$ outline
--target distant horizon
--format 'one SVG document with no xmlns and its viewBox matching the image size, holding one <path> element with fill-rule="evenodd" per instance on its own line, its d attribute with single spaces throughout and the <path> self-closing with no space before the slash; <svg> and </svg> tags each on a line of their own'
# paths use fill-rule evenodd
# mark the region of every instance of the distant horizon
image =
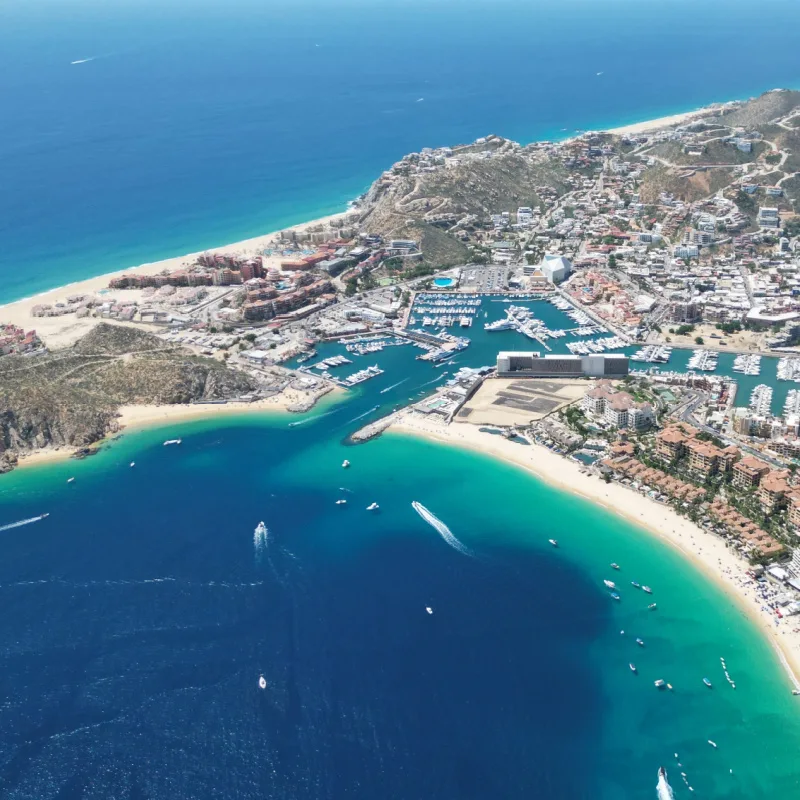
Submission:
<svg viewBox="0 0 800 800">
<path fill-rule="evenodd" d="M 4 10 L 5 27 L 0 32 L 0 102 L 7 111 L 0 120 L 0 158 L 8 165 L 6 183 L 13 189 L 0 197 L 0 303 L 96 275 L 236 241 L 342 210 L 390 165 L 409 152 L 468 141 L 492 133 L 521 142 L 565 138 L 580 130 L 612 128 L 688 111 L 715 102 L 743 99 L 773 88 L 800 86 L 800 74 L 790 46 L 800 22 L 800 6 L 781 2 L 755 24 L 748 6 L 714 1 L 692 5 L 692 26 L 686 28 L 686 0 L 676 0 L 657 11 L 633 0 L 546 2 L 532 6 L 511 0 L 498 6 L 473 1 L 452 16 L 450 2 L 436 4 L 419 19 L 414 2 L 353 2 L 327 14 L 328 3 L 302 3 L 322 10 L 317 14 L 251 4 L 248 0 L 206 4 L 188 16 L 181 4 L 102 6 L 89 2 L 66 9 L 40 0 Z M 736 32 L 747 31 L 748 56 L 736 44 Z"/>
</svg>

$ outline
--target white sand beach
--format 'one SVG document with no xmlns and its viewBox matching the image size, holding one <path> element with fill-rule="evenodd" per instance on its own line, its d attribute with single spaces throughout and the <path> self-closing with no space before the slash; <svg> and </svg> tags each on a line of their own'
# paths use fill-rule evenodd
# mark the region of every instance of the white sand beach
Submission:
<svg viewBox="0 0 800 800">
<path fill-rule="evenodd" d="M 762 601 L 756 593 L 755 583 L 746 573 L 747 563 L 727 547 L 722 539 L 705 531 L 667 506 L 655 502 L 617 483 L 608 483 L 583 471 L 579 464 L 556 454 L 541 445 L 522 446 L 496 435 L 481 432 L 472 424 L 455 422 L 448 425 L 411 411 L 399 412 L 390 430 L 398 433 L 423 437 L 481 452 L 522 467 L 553 486 L 579 495 L 653 532 L 678 550 L 709 576 L 730 599 L 762 629 L 772 645 L 776 647 L 794 685 L 800 688 L 800 632 L 795 631 L 799 623 L 791 618 L 778 619 L 772 612 L 762 610 Z"/>
<path fill-rule="evenodd" d="M 650 132 L 671 126 L 683 124 L 695 118 L 709 115 L 714 112 L 714 107 L 704 107 L 692 111 L 676 114 L 606 130 L 606 132 L 618 135 L 636 135 Z"/>
</svg>

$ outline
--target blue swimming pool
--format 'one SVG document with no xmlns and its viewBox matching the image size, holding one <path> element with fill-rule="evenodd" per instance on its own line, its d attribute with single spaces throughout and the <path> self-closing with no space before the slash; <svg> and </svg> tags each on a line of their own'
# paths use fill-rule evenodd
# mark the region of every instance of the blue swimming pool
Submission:
<svg viewBox="0 0 800 800">
<path fill-rule="evenodd" d="M 441 288 L 450 287 L 455 283 L 455 279 L 451 278 L 436 278 L 434 281 L 435 286 Z"/>
</svg>

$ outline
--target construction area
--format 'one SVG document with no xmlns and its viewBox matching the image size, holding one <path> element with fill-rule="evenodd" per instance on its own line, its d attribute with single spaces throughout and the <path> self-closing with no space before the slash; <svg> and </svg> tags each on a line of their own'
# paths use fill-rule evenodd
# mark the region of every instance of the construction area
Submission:
<svg viewBox="0 0 800 800">
<path fill-rule="evenodd" d="M 478 390 L 457 414 L 458 421 L 481 425 L 521 426 L 536 422 L 581 398 L 587 389 L 587 382 L 583 380 L 520 379 L 486 379 Z"/>
</svg>

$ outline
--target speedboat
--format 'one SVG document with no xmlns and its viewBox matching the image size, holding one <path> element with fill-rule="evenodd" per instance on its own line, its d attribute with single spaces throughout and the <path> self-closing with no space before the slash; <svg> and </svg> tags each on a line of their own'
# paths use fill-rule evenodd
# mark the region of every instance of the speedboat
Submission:
<svg viewBox="0 0 800 800">
<path fill-rule="evenodd" d="M 41 514 L 41 519 L 43 519 L 49 516 L 49 512 L 48 512 Z"/>
<path fill-rule="evenodd" d="M 180 445 L 182 441 L 180 438 L 178 439 L 173 439 L 164 441 L 164 446 L 173 445 Z"/>
<path fill-rule="evenodd" d="M 554 547 L 558 547 L 558 543 L 557 540 L 553 539 L 548 539 L 549 543 Z"/>
<path fill-rule="evenodd" d="M 637 669 L 634 663 L 629 663 L 629 667 L 630 669 L 633 673 L 637 673 Z"/>
<path fill-rule="evenodd" d="M 342 466 L 343 468 L 347 468 L 351 465 L 350 464 L 349 460 L 345 459 L 342 463 L 341 467 Z"/>
<path fill-rule="evenodd" d="M 266 536 L 267 532 L 267 529 L 264 522 L 262 520 L 257 526 L 254 532 L 257 536 Z"/>
<path fill-rule="evenodd" d="M 716 749 L 717 748 L 717 744 L 711 740 L 708 740 L 708 743 L 713 747 Z"/>
<path fill-rule="evenodd" d="M 661 679 L 657 679 L 654 683 L 655 687 L 660 689 L 666 686 L 666 685 L 665 681 Z"/>
<path fill-rule="evenodd" d="M 260 689 L 266 689 L 267 685 L 267 682 L 263 675 L 259 677 L 258 684 Z"/>
<path fill-rule="evenodd" d="M 652 590 L 650 587 L 646 586 L 643 586 L 641 587 L 643 591 L 649 594 L 652 594 Z"/>
<path fill-rule="evenodd" d="M 426 607 L 425 611 L 430 615 L 434 614 L 433 613 L 433 611 L 431 607 Z"/>
<path fill-rule="evenodd" d="M 640 638 L 638 638 L 635 640 L 637 644 L 643 647 L 644 645 L 644 643 L 642 639 Z"/>
<path fill-rule="evenodd" d="M 372 502 L 367 508 L 368 511 L 374 511 L 379 509 L 379 506 L 377 502 Z"/>
<path fill-rule="evenodd" d="M 612 598 L 613 599 L 617 601 L 620 601 L 620 596 L 619 594 L 615 592 L 611 592 L 610 595 Z"/>
<path fill-rule="evenodd" d="M 345 499 L 337 499 L 335 502 L 336 505 L 343 505 L 347 503 L 347 500 Z"/>
<path fill-rule="evenodd" d="M 605 580 L 603 581 L 605 585 L 605 586 L 609 588 L 610 589 L 616 589 L 616 586 L 614 582 L 609 580 Z"/>
<path fill-rule="evenodd" d="M 640 584 L 637 582 L 632 580 L 631 583 L 632 586 L 634 586 L 634 588 L 640 588 Z"/>
<path fill-rule="evenodd" d="M 75 478 L 74 477 L 70 477 L 67 481 L 68 484 L 74 482 Z"/>
<path fill-rule="evenodd" d="M 131 461 L 129 466 L 132 468 L 135 467 L 135 461 Z"/>
<path fill-rule="evenodd" d="M 614 562 L 612 562 L 610 566 L 611 566 L 612 569 L 618 570 L 620 569 L 619 565 Z"/>
<path fill-rule="evenodd" d="M 657 605 L 656 603 L 653 603 L 648 605 L 648 609 L 652 610 L 656 609 Z"/>
<path fill-rule="evenodd" d="M 704 677 L 702 680 L 705 685 L 710 688 L 712 687 L 711 681 L 707 678 Z"/>
</svg>

